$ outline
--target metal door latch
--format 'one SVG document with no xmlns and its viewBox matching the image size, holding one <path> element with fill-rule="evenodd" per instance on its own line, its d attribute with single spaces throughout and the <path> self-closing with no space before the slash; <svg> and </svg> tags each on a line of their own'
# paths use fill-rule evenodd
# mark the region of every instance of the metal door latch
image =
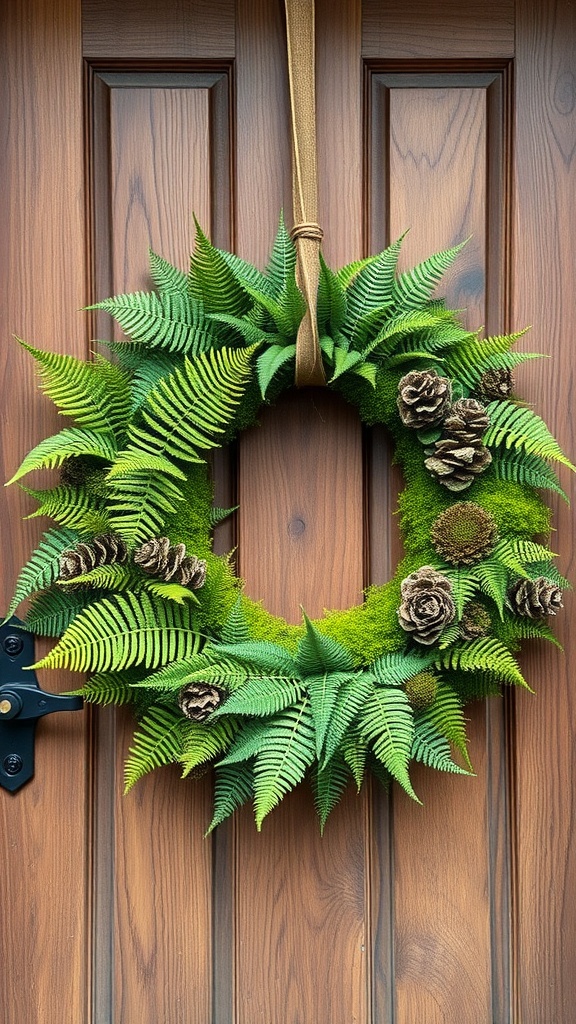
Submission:
<svg viewBox="0 0 576 1024">
<path fill-rule="evenodd" d="M 14 616 L 0 627 L 0 786 L 12 792 L 16 791 L 34 776 L 34 744 L 35 730 L 38 718 L 53 712 L 82 709 L 84 700 L 78 696 L 66 696 L 46 692 L 40 689 L 34 672 L 24 670 L 34 662 L 34 636 L 18 627 L 23 624 Z"/>
</svg>

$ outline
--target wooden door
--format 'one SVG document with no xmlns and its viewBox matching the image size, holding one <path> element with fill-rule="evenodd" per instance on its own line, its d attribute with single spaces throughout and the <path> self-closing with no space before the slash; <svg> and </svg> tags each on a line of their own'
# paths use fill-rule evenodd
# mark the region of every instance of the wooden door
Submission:
<svg viewBox="0 0 576 1024">
<path fill-rule="evenodd" d="M 2 791 L 2 1019 L 9 1024 L 474 1024 L 571 1024 L 576 1002 L 576 856 L 572 840 L 574 704 L 571 688 L 573 600 L 557 624 L 567 652 L 526 651 L 523 664 L 538 695 L 518 694 L 469 710 L 475 779 L 415 773 L 423 808 L 396 792 L 348 793 L 320 840 L 308 791 L 296 792 L 257 835 L 248 811 L 203 840 L 210 809 L 210 780 L 183 784 L 173 770 L 160 770 L 122 798 L 121 767 L 131 735 L 128 717 L 111 711 L 52 716 L 38 730 L 35 779 L 16 797 Z M 13 332 L 36 344 L 85 356 L 91 333 L 110 329 L 78 310 L 113 292 L 145 287 L 147 245 L 185 267 L 192 238 L 192 210 L 217 242 L 262 265 L 282 206 L 290 210 L 288 109 L 281 0 L 146 0 L 21 0 L 2 6 L 2 464 L 6 478 L 36 440 L 56 430 L 51 410 L 34 388 L 31 360 L 9 340 Z M 492 332 L 534 324 L 530 346 L 554 356 L 552 362 L 522 371 L 519 390 L 544 416 L 566 450 L 574 454 L 572 365 L 576 105 L 576 12 L 571 0 L 446 0 L 433 6 L 422 0 L 317 0 L 319 178 L 325 256 L 333 267 L 377 249 L 409 227 L 403 259 L 407 263 L 473 235 L 446 287 L 450 302 Z M 269 414 L 217 470 L 222 501 L 240 496 L 237 536 L 221 535 L 221 546 L 237 544 L 248 593 L 290 616 L 300 600 L 311 612 L 358 601 L 363 584 L 388 579 L 399 556 L 392 516 L 396 486 L 384 437 L 364 437 L 351 411 L 306 392 Z M 40 534 L 36 521 L 22 523 L 26 498 L 13 488 L 2 496 L 2 586 L 6 608 L 17 573 Z M 553 502 L 562 571 L 573 569 L 570 511 Z M 293 457 L 297 441 L 324 453 L 303 466 Z M 70 678 L 41 678 L 47 689 L 71 688 Z M 262 558 L 261 538 L 267 528 L 278 535 Z"/>
</svg>

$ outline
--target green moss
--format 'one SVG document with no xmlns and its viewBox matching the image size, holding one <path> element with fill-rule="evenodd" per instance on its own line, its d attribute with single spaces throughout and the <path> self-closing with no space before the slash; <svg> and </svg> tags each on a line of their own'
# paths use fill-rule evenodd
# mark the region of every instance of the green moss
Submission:
<svg viewBox="0 0 576 1024">
<path fill-rule="evenodd" d="M 530 538 L 538 534 L 548 534 L 550 529 L 551 512 L 537 492 L 530 487 L 512 482 L 506 482 L 496 479 L 491 475 L 486 474 L 485 478 L 481 478 L 466 492 L 469 499 L 477 502 L 490 512 L 496 522 L 501 535 L 515 535 Z"/>
</svg>

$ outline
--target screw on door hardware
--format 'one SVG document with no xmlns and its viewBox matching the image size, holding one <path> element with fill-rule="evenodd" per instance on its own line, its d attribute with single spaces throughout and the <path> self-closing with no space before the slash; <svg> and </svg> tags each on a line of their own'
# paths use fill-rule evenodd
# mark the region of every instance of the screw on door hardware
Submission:
<svg viewBox="0 0 576 1024">
<path fill-rule="evenodd" d="M 35 673 L 24 668 L 34 662 L 34 639 L 32 635 L 16 628 L 22 625 L 14 616 L 0 627 L 0 786 L 12 792 L 16 791 L 34 776 L 34 740 L 36 724 L 39 718 L 56 711 L 76 710 L 83 707 L 82 697 L 53 694 L 40 690 Z"/>
</svg>

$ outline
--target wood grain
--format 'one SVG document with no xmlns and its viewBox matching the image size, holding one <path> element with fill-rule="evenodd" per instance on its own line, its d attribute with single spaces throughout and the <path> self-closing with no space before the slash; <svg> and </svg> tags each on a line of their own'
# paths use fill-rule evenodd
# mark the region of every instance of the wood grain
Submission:
<svg viewBox="0 0 576 1024">
<path fill-rule="evenodd" d="M 573 280 L 576 252 L 574 237 L 574 196 L 576 192 L 576 103 L 574 53 L 576 41 L 576 10 L 570 2 L 532 4 L 519 0 L 517 12 L 515 223 L 515 265 L 513 323 L 535 325 L 525 346 L 553 356 L 522 376 L 523 395 L 531 400 L 574 460 L 576 441 L 573 416 L 574 386 L 572 345 L 576 327 Z M 566 594 L 564 610 L 557 619 L 557 632 L 565 648 L 565 655 L 551 648 L 526 655 L 523 664 L 537 695 L 519 694 L 516 701 L 516 814 L 517 848 L 516 964 L 518 975 L 517 1014 L 524 1024 L 571 1021 L 576 1001 L 576 919 L 573 911 L 576 888 L 576 851 L 573 840 L 576 722 L 573 676 L 575 649 L 573 594 Z M 574 515 L 562 501 L 550 500 L 554 513 L 553 549 L 560 552 L 560 570 L 574 578 Z M 562 481 L 574 500 L 574 477 L 562 471 Z"/>
<path fill-rule="evenodd" d="M 362 53 L 364 57 L 396 60 L 442 58 L 446 60 L 466 58 L 508 58 L 514 55 L 514 0 L 493 1 L 481 4 L 468 0 L 442 0 L 442 3 L 431 4 L 424 0 L 391 0 L 384 5 L 378 0 L 364 0 Z"/>
<path fill-rule="evenodd" d="M 178 0 L 165 0 L 161 7 L 138 0 L 125 0 L 120 4 L 113 0 L 82 0 L 84 54 L 88 59 L 120 57 L 125 60 L 135 59 L 177 59 L 181 58 L 205 60 L 231 57 L 234 52 L 234 5 L 227 0 L 187 0 L 186 4 Z"/>
<path fill-rule="evenodd" d="M 1 291 L 0 307 L 2 407 L 2 479 L 10 477 L 28 450 L 62 425 L 52 404 L 35 389 L 33 361 L 11 340 L 14 332 L 40 347 L 52 347 L 86 355 L 85 317 L 77 311 L 85 304 L 82 132 L 69 132 L 70 123 L 82 125 L 82 91 L 79 6 L 74 0 L 56 0 L 49 8 L 25 0 L 21 3 L 2 5 L 0 32 L 2 145 L 0 149 L 1 197 L 0 201 Z M 16 795 L 0 790 L 2 894 L 0 1017 L 7 1022 L 76 1024 L 85 1019 L 88 987 L 85 952 L 88 933 L 87 842 L 86 715 L 80 712 L 52 715 L 39 725 L 36 741 L 35 778 Z M 32 508 L 18 488 L 0 489 L 2 536 L 1 608 L 6 611 L 20 567 L 28 560 L 46 522 L 20 522 Z M 46 689 L 58 690 L 75 684 L 61 674 L 45 673 L 40 680 Z"/>
</svg>

